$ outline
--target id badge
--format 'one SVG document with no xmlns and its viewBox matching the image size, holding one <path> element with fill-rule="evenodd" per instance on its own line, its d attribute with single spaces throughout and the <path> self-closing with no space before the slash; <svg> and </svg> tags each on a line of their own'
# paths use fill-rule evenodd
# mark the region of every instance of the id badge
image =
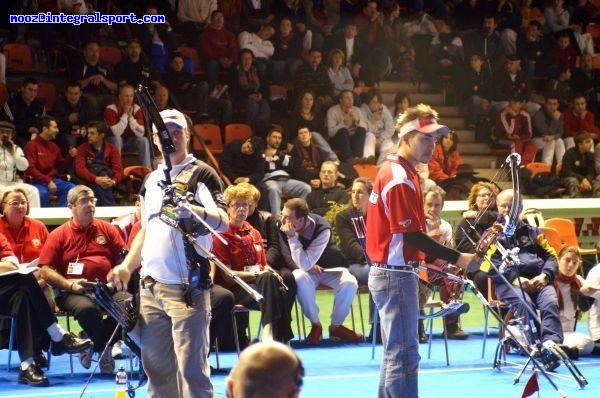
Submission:
<svg viewBox="0 0 600 398">
<path fill-rule="evenodd" d="M 71 262 L 68 264 L 67 273 L 69 275 L 82 275 L 83 273 L 84 268 L 84 264 L 80 262 Z"/>
<path fill-rule="evenodd" d="M 244 271 L 247 272 L 251 272 L 256 273 L 260 272 L 260 266 L 258 265 L 250 265 L 248 266 L 244 266 Z"/>
</svg>

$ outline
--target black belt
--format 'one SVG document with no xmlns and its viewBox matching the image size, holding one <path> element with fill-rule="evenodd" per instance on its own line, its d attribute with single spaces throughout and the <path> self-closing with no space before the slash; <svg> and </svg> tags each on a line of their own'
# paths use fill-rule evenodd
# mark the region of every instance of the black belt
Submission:
<svg viewBox="0 0 600 398">
<path fill-rule="evenodd" d="M 418 264 L 410 265 L 394 265 L 379 263 L 373 263 L 373 265 L 372 266 L 376 268 L 389 270 L 396 271 L 407 271 L 414 272 L 418 266 Z"/>
</svg>

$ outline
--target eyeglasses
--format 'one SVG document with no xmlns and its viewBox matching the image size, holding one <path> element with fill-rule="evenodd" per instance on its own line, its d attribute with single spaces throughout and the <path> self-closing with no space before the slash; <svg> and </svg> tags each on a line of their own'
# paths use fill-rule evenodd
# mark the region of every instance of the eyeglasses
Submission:
<svg viewBox="0 0 600 398">
<path fill-rule="evenodd" d="M 96 205 L 98 199 L 94 197 L 84 197 L 86 198 L 82 198 L 76 201 L 76 204 L 82 206 L 87 204 Z"/>
<path fill-rule="evenodd" d="M 228 205 L 234 209 L 249 209 L 250 205 L 249 203 L 232 203 Z"/>
<path fill-rule="evenodd" d="M 3 202 L 5 203 L 9 206 L 11 207 L 26 206 L 28 205 L 28 202 L 24 200 L 23 201 L 19 201 Z"/>
</svg>

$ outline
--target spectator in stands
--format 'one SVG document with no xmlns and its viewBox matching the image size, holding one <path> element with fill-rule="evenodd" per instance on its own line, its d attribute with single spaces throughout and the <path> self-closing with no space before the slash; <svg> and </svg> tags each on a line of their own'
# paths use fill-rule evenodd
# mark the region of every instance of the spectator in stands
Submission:
<svg viewBox="0 0 600 398">
<path fill-rule="evenodd" d="M 368 76 L 371 84 L 372 84 L 372 76 L 365 75 L 365 70 L 363 70 L 365 63 L 363 59 L 366 55 L 367 49 L 365 48 L 366 44 L 363 37 L 358 37 L 358 29 L 355 22 L 351 20 L 347 20 L 342 31 L 337 35 L 331 37 L 327 46 L 330 50 L 329 65 L 331 68 L 331 56 L 336 49 L 342 52 L 343 56 L 343 65 L 348 67 L 351 76 L 358 83 L 359 79 L 364 82 Z"/>
<path fill-rule="evenodd" d="M 504 53 L 508 55 L 515 55 L 516 49 L 517 33 L 521 30 L 522 24 L 522 17 L 521 10 L 518 3 L 513 0 L 500 0 L 497 5 L 497 29 L 500 34 L 503 47 Z"/>
<path fill-rule="evenodd" d="M 554 43 L 549 50 L 549 59 L 553 66 L 549 70 L 550 74 L 559 69 L 564 68 L 568 68 L 572 69 L 575 68 L 578 55 L 575 47 L 571 44 L 569 36 L 565 31 L 558 35 Z"/>
<path fill-rule="evenodd" d="M 570 67 L 557 67 L 555 74 L 548 82 L 545 93 L 546 97 L 558 98 L 559 102 L 559 109 L 565 109 L 570 103 L 573 95 L 571 87 L 570 80 L 572 75 Z"/>
<path fill-rule="evenodd" d="M 241 32 L 238 37 L 239 50 L 247 49 L 251 51 L 254 56 L 254 64 L 259 74 L 260 79 L 266 82 L 270 80 L 267 76 L 267 68 L 270 59 L 274 53 L 274 45 L 270 39 L 275 33 L 275 29 L 269 25 L 262 25 L 257 33 L 246 31 Z"/>
<path fill-rule="evenodd" d="M 485 232 L 489 228 L 497 221 L 498 212 L 496 206 L 496 197 L 499 192 L 498 187 L 494 184 L 487 182 L 479 182 L 474 184 L 470 191 L 467 201 L 467 210 L 462 214 L 462 218 L 457 228 L 455 239 L 455 249 L 462 252 L 471 253 L 475 253 L 475 244 Z M 468 268 L 467 273 L 468 278 L 474 281 L 475 285 L 482 293 L 486 298 L 488 293 L 488 278 L 487 274 L 479 269 L 478 265 L 473 265 Z"/>
<path fill-rule="evenodd" d="M 108 128 L 104 122 L 91 122 L 86 126 L 87 136 L 87 143 L 80 145 L 77 149 L 77 155 L 75 159 L 75 172 L 78 179 L 91 188 L 97 198 L 97 206 L 113 206 L 116 204 L 113 192 L 114 187 L 123 179 L 123 169 L 120 155 L 116 147 L 112 144 L 104 140 Z"/>
<path fill-rule="evenodd" d="M 17 185 L 27 194 L 31 207 L 40 207 L 40 198 L 39 193 L 36 187 L 28 184 L 24 184 L 21 177 L 16 173 L 27 170 L 29 163 L 21 148 L 14 143 L 12 136 L 15 130 L 15 126 L 11 123 L 6 121 L 0 121 L 0 137 L 2 144 L 0 148 L 0 188 Z"/>
<path fill-rule="evenodd" d="M 300 0 L 304 9 L 307 26 L 313 33 L 312 48 L 321 49 L 325 38 L 331 35 L 334 29 L 340 20 L 340 2 L 336 0 L 326 0 L 322 1 L 306 0 Z"/>
<path fill-rule="evenodd" d="M 402 26 L 403 32 L 407 44 L 410 43 L 409 53 L 410 55 L 410 65 L 425 65 L 428 61 L 428 51 L 429 45 L 434 37 L 439 33 L 435 27 L 435 22 L 434 18 L 422 10 L 413 13 Z"/>
<path fill-rule="evenodd" d="M 15 341 L 15 347 L 18 351 L 21 362 L 19 369 L 18 383 L 39 387 L 45 387 L 49 385 L 48 379 L 41 368 L 48 366 L 48 360 L 40 353 L 50 339 L 53 343 L 51 351 L 53 355 L 60 355 L 66 352 L 75 353 L 87 349 L 91 344 L 90 340 L 78 339 L 72 332 L 65 332 L 59 324 L 52 310 L 44 304 L 45 299 L 33 273 L 25 274 L 17 272 L 19 262 L 3 235 L 0 240 L 0 251 L 2 258 L 0 262 L 0 275 L 13 271 L 13 275 L 2 275 L 0 279 L 0 315 L 15 317 L 15 332 L 18 337 Z"/>
<path fill-rule="evenodd" d="M 230 181 L 235 184 L 245 182 L 256 185 L 262 180 L 265 168 L 262 153 L 264 145 L 263 140 L 258 137 L 253 137 L 244 141 L 240 140 L 235 140 L 225 145 L 224 149 L 219 162 L 221 170 Z"/>
<path fill-rule="evenodd" d="M 73 159 L 77 153 L 77 148 L 70 148 L 67 157 L 63 157 L 59 148 L 53 141 L 58 133 L 58 129 L 56 119 L 44 115 L 39 121 L 38 128 L 40 132 L 36 138 L 26 144 L 24 151 L 29 165 L 25 173 L 31 180 L 31 184 L 35 186 L 39 193 L 42 208 L 50 206 L 50 195 L 54 195 L 58 196 L 57 206 L 66 208 L 68 191 L 74 186 L 65 174 L 68 168 L 72 167 Z"/>
<path fill-rule="evenodd" d="M 290 154 L 281 148 L 282 138 L 282 133 L 277 129 L 273 129 L 267 134 L 266 141 L 266 146 L 263 153 L 264 165 L 265 166 L 264 175 L 261 183 L 267 190 L 270 211 L 272 215 L 278 216 L 281 210 L 281 194 L 286 195 L 288 197 L 299 197 L 305 199 L 311 191 L 311 187 L 306 182 L 296 179 L 296 175 L 301 175 L 303 171 L 298 169 L 297 160 L 293 154 Z"/>
<path fill-rule="evenodd" d="M 445 191 L 444 195 L 452 189 L 456 185 L 464 185 L 460 178 L 458 178 L 459 167 L 463 162 L 458 147 L 459 141 L 458 136 L 455 131 L 451 131 L 443 136 L 439 137 L 435 145 L 434 151 L 429 163 L 429 168 L 430 178 Z"/>
<path fill-rule="evenodd" d="M 545 105 L 533 115 L 532 120 L 533 136 L 532 141 L 538 150 L 542 150 L 542 162 L 552 167 L 554 159 L 557 163 L 561 162 L 565 152 L 565 144 L 562 139 L 564 127 L 564 118 L 559 109 L 559 102 L 557 97 L 547 96 L 545 100 Z"/>
<path fill-rule="evenodd" d="M 462 80 L 459 86 L 462 90 L 461 95 L 463 99 L 463 103 L 467 113 L 467 127 L 475 129 L 478 116 L 483 112 L 483 101 L 487 101 L 490 97 L 491 91 L 492 81 L 489 69 L 484 67 L 485 61 L 480 54 L 475 53 L 471 55 L 470 61 L 470 65 L 458 80 Z"/>
<path fill-rule="evenodd" d="M 278 224 L 280 231 L 280 243 L 283 256 L 288 267 L 292 269 L 298 286 L 298 298 L 303 312 L 312 324 L 311 330 L 305 342 L 310 345 L 319 345 L 322 338 L 322 326 L 319 319 L 319 309 L 316 302 L 316 289 L 319 284 L 323 284 L 334 289 L 334 302 L 329 330 L 330 340 L 341 340 L 349 342 L 359 342 L 363 336 L 343 326 L 343 322 L 348 314 L 357 289 L 357 282 L 355 277 L 351 275 L 347 268 L 348 264 L 341 251 L 333 242 L 331 235 L 331 226 L 323 217 L 310 212 L 305 200 L 298 198 L 287 200 L 283 207 L 281 220 Z"/>
<path fill-rule="evenodd" d="M 346 190 L 338 186 L 338 165 L 331 161 L 326 161 L 321 164 L 319 175 L 318 185 L 315 183 L 312 187 L 312 192 L 305 198 L 311 212 L 319 215 L 324 216 L 331 207 L 332 203 L 343 204 L 348 203 L 350 199 Z"/>
<path fill-rule="evenodd" d="M 429 56 L 430 62 L 427 66 L 429 69 L 429 74 L 434 90 L 441 90 L 442 86 L 442 76 L 449 76 L 451 81 L 456 81 L 458 73 L 464 62 L 464 53 L 462 40 L 455 29 L 454 22 L 450 19 L 446 20 L 436 20 L 435 24 L 438 34 L 432 38 L 429 49 Z"/>
<path fill-rule="evenodd" d="M 384 39 L 387 45 L 387 50 L 391 59 L 393 76 L 403 78 L 408 75 L 407 65 L 414 63 L 414 55 L 409 50 L 413 47 L 402 32 L 402 22 L 400 18 L 400 4 L 394 3 L 383 8 L 383 14 L 384 18 L 382 27 L 383 31 Z M 409 79 L 414 77 L 410 75 Z M 414 66 L 411 70 L 414 71 Z"/>
<path fill-rule="evenodd" d="M 107 140 L 117 147 L 120 154 L 122 153 L 123 149 L 127 150 L 133 148 L 137 149 L 140 162 L 142 166 L 151 167 L 150 150 L 149 140 L 145 135 L 143 112 L 140 107 L 134 103 L 134 88 L 130 85 L 126 84 L 119 87 L 118 99 L 104 109 L 104 118 L 110 129 L 110 134 Z"/>
<path fill-rule="evenodd" d="M 529 78 L 526 72 L 521 69 L 520 59 L 515 56 L 508 56 L 505 61 L 504 68 L 493 76 L 492 99 L 492 112 L 497 113 L 506 107 L 509 100 L 513 98 L 519 98 L 525 102 L 525 108 L 531 115 L 540 109 L 540 105 L 530 101 L 532 90 Z"/>
<path fill-rule="evenodd" d="M 597 138 L 600 131 L 596 125 L 595 120 L 595 116 L 592 111 L 587 109 L 587 102 L 585 96 L 582 94 L 576 94 L 573 98 L 571 106 L 564 110 L 564 141 L 566 149 L 568 149 L 575 146 L 574 137 L 578 131 L 587 131 Z"/>
<path fill-rule="evenodd" d="M 93 352 L 101 353 L 107 344 L 112 344 L 109 338 L 116 325 L 115 321 L 109 318 L 104 320 L 101 312 L 94 300 L 86 293 L 85 281 L 105 281 L 111 269 L 121 261 L 121 251 L 128 249 L 116 228 L 107 222 L 93 217 L 97 201 L 90 187 L 78 185 L 69 190 L 68 201 L 72 214 L 72 218 L 51 232 L 40 254 L 41 275 L 57 292 L 56 302 L 59 308 L 75 316 L 85 332 L 94 343 L 93 347 L 80 353 L 79 358 L 83 368 L 90 369 Z M 99 359 L 101 374 L 110 374 L 114 372 L 115 363 L 110 348 Z"/>
<path fill-rule="evenodd" d="M 350 265 L 348 267 L 350 272 L 357 280 L 360 286 L 368 284 L 369 265 L 366 260 L 364 248 L 360 242 L 351 218 L 360 217 L 366 222 L 367 209 L 369 196 L 372 190 L 372 181 L 363 177 L 359 177 L 353 181 L 351 189 L 351 199 L 345 209 L 336 214 L 335 221 L 336 232 L 339 238 L 339 247 L 346 257 Z"/>
<path fill-rule="evenodd" d="M 493 14 L 486 14 L 483 19 L 482 28 L 468 35 L 464 41 L 464 50 L 465 56 L 470 58 L 473 53 L 481 54 L 486 61 L 486 65 L 492 76 L 501 62 L 501 58 L 505 55 L 499 33 L 497 31 L 497 22 Z"/>
<path fill-rule="evenodd" d="M 302 64 L 303 46 L 301 35 L 293 30 L 292 21 L 289 17 L 283 17 L 280 21 L 279 29 L 273 38 L 274 53 L 270 62 L 273 84 L 281 85 L 286 81 L 293 81 L 296 72 Z"/>
<path fill-rule="evenodd" d="M 147 23 L 142 25 L 138 25 L 139 29 L 137 35 L 140 39 L 143 51 L 149 56 L 153 67 L 157 72 L 161 73 L 165 71 L 169 61 L 169 56 L 178 46 L 176 35 L 167 19 L 165 22 L 160 24 L 154 23 Z M 145 11 L 145 15 L 158 15 L 158 10 L 155 5 L 148 5 Z"/>
<path fill-rule="evenodd" d="M 597 198 L 600 197 L 600 180 L 595 169 L 594 154 L 591 152 L 594 144 L 592 136 L 589 132 L 583 131 L 579 131 L 574 138 L 575 147 L 571 148 L 566 151 L 562 161 L 562 168 L 560 174 L 563 184 L 567 190 L 569 197 L 574 198 L 588 196 Z"/>
<path fill-rule="evenodd" d="M 369 163 L 375 163 L 376 153 L 380 154 L 376 163 L 381 164 L 393 146 L 394 144 L 392 137 L 395 131 L 395 123 L 389 110 L 383 103 L 383 99 L 381 93 L 377 90 L 373 89 L 367 93 L 365 100 L 361 107 L 361 112 L 365 117 L 367 126 L 366 131 L 364 158 Z"/>
<path fill-rule="evenodd" d="M 330 108 L 327 112 L 327 124 L 329 140 L 335 148 L 340 150 L 342 160 L 353 164 L 358 162 L 364 155 L 364 148 L 367 124 L 359 107 L 354 106 L 353 92 L 349 90 L 345 90 L 341 92 L 338 104 Z"/>
<path fill-rule="evenodd" d="M 256 285 L 258 292 L 264 296 L 265 301 L 259 305 L 252 296 L 213 265 L 215 277 L 215 283 L 231 291 L 235 298 L 235 303 L 243 305 L 248 308 L 260 309 L 263 328 L 262 338 L 267 341 L 275 340 L 286 343 L 293 337 L 287 292 L 281 283 L 281 276 L 268 265 L 263 245 L 263 239 L 259 232 L 246 221 L 253 198 L 251 189 L 244 185 L 231 185 L 224 192 L 225 201 L 227 205 L 229 218 L 229 225 L 226 231 L 220 233 L 220 238 L 227 240 L 226 245 L 217 236 L 213 237 L 213 253 L 240 278 L 246 282 Z"/>
<path fill-rule="evenodd" d="M 192 0 L 182 0 L 178 2 L 177 9 L 177 18 L 180 23 L 180 28 L 186 37 L 196 37 L 207 27 L 210 22 L 210 18 L 213 12 L 217 11 L 219 1 L 215 0 L 202 1 L 200 2 Z"/>
<path fill-rule="evenodd" d="M 234 91 L 238 96 L 237 100 L 241 106 L 245 110 L 248 123 L 252 126 L 254 133 L 264 137 L 267 131 L 265 131 L 269 125 L 270 121 L 271 110 L 268 100 L 266 82 L 260 78 L 258 71 L 254 64 L 254 56 L 251 50 L 245 49 L 240 51 L 239 58 L 239 64 L 234 71 L 232 86 L 234 87 Z"/>
<path fill-rule="evenodd" d="M 538 22 L 540 29 L 544 25 L 545 21 L 544 15 L 541 10 L 537 4 L 533 4 L 533 0 L 523 0 L 521 4 L 521 12 L 523 20 L 523 27 L 529 26 L 531 22 Z"/>
<path fill-rule="evenodd" d="M 319 112 L 330 107 L 333 103 L 333 85 L 328 76 L 327 68 L 322 63 L 322 51 L 314 48 L 310 50 L 309 61 L 300 67 L 296 74 L 294 82 L 294 89 L 296 94 L 304 90 L 310 90 L 315 93 L 316 97 L 314 98 L 315 102 L 316 111 Z"/>
<path fill-rule="evenodd" d="M 577 323 L 583 313 L 589 310 L 592 301 L 580 291 L 585 281 L 583 277 L 577 274 L 582 264 L 581 257 L 577 248 L 572 246 L 567 246 L 562 249 L 558 255 L 558 275 L 554 283 L 557 294 L 561 321 L 564 336 L 563 345 L 567 347 L 566 353 L 573 359 L 590 354 L 594 348 L 594 343 L 592 338 L 587 334 L 574 331 Z"/>
<path fill-rule="evenodd" d="M 153 66 L 142 51 L 140 40 L 136 38 L 130 38 L 125 51 L 125 56 L 115 67 L 114 73 L 117 84 L 121 85 L 125 83 L 137 87 L 141 84 L 149 88 L 158 85 L 158 76 Z"/>
<path fill-rule="evenodd" d="M 516 46 L 516 56 L 521 60 L 521 64 L 530 78 L 544 74 L 546 74 L 548 66 L 545 61 L 546 57 L 546 53 L 545 46 L 542 41 L 542 26 L 537 20 L 532 20 L 523 31 L 518 34 Z"/>
<path fill-rule="evenodd" d="M 38 81 L 33 78 L 25 78 L 21 84 L 20 91 L 11 97 L 4 103 L 2 112 L 0 119 L 9 121 L 16 126 L 16 133 L 14 137 L 14 141 L 18 146 L 23 147 L 32 138 L 39 133 L 37 126 L 39 118 L 46 115 L 46 110 L 42 101 L 37 98 L 38 90 Z"/>
<path fill-rule="evenodd" d="M 184 58 L 182 54 L 174 51 L 169 58 L 169 64 L 163 76 L 163 81 L 174 101 L 183 109 L 195 112 L 201 117 L 206 117 L 208 114 L 208 104 L 209 92 L 208 83 L 199 80 L 193 75 L 187 72 L 184 67 Z"/>
<path fill-rule="evenodd" d="M 523 100 L 519 98 L 512 98 L 498 116 L 494 127 L 493 134 L 500 144 L 510 145 L 511 152 L 516 152 L 520 154 L 522 158 L 521 164 L 526 165 L 534 160 L 537 149 L 535 145 L 531 142 L 532 135 L 531 126 L 531 118 L 529 113 L 523 109 Z"/>
<path fill-rule="evenodd" d="M 297 104 L 288 119 L 288 124 L 287 129 L 288 133 L 287 142 L 293 141 L 297 137 L 297 133 L 301 127 L 306 127 L 310 132 L 316 146 L 329 156 L 325 160 L 338 160 L 337 156 L 323 136 L 326 131 L 325 121 L 323 116 L 323 112 L 319 112 L 315 104 L 315 95 L 313 91 L 309 90 L 303 90 L 298 97 Z"/>
<path fill-rule="evenodd" d="M 581 54 L 581 50 L 577 42 L 570 20 L 570 12 L 564 8 L 564 0 L 552 0 L 551 3 L 546 6 L 543 11 L 546 22 L 545 26 L 546 30 L 545 33 L 557 36 L 563 33 L 567 33 L 571 37 L 571 42 L 575 47 L 578 54 Z"/>
<path fill-rule="evenodd" d="M 0 83 L 5 84 L 6 84 L 6 56 L 2 53 L 0 53 Z"/>
<path fill-rule="evenodd" d="M 59 133 L 57 137 L 57 143 L 63 152 L 63 154 L 71 147 L 75 147 L 85 141 L 85 131 L 84 126 L 95 118 L 96 112 L 92 104 L 83 94 L 80 83 L 76 82 L 69 82 L 66 87 L 63 95 L 60 95 L 53 107 L 52 114 L 56 117 L 59 129 Z"/>
<path fill-rule="evenodd" d="M 234 34 L 225 28 L 223 13 L 216 9 L 211 15 L 211 24 L 203 32 L 200 37 L 200 48 L 199 52 L 202 59 L 206 60 L 206 70 L 208 82 L 211 88 L 217 84 L 219 71 L 232 71 L 238 56 L 238 46 L 236 38 Z"/>
<path fill-rule="evenodd" d="M 397 92 L 394 98 L 394 107 L 392 112 L 394 121 L 398 120 L 398 117 L 405 113 L 407 109 L 411 106 L 411 102 L 409 94 L 402 92 Z"/>
<path fill-rule="evenodd" d="M 289 346 L 276 342 L 258 342 L 242 352 L 237 363 L 226 380 L 227 396 L 233 398 L 249 398 L 254 396 L 267 397 L 287 397 L 294 398 L 300 395 L 304 374 L 304 369 L 300 360 Z"/>
<path fill-rule="evenodd" d="M 155 90 L 153 94 L 153 99 L 156 105 L 159 112 L 168 108 L 181 108 L 171 97 L 168 88 L 160 84 Z"/>
<path fill-rule="evenodd" d="M 338 101 L 340 93 L 344 90 L 348 90 L 352 91 L 354 87 L 354 81 L 350 71 L 346 65 L 344 58 L 344 51 L 337 49 L 333 49 L 330 53 L 328 59 L 328 75 L 334 87 L 333 96 L 334 101 Z"/>
<path fill-rule="evenodd" d="M 38 258 L 48 235 L 48 231 L 45 225 L 40 221 L 29 217 L 30 203 L 26 192 L 21 185 L 15 185 L 2 189 L 0 196 L 0 208 L 2 216 L 0 219 L 0 234 L 5 236 L 13 252 L 18 259 L 20 264 L 26 264 Z M 49 285 L 42 279 L 38 275 L 37 279 L 51 310 L 55 309 L 54 293 Z"/>
<path fill-rule="evenodd" d="M 110 70 L 101 63 L 99 46 L 97 42 L 92 41 L 85 44 L 83 48 L 83 62 L 76 64 L 72 69 L 72 74 L 71 79 L 80 83 L 84 94 L 93 105 L 95 110 L 101 110 L 114 99 L 114 93 L 117 92 L 117 84 L 114 79 Z"/>
<path fill-rule="evenodd" d="M 384 14 L 378 10 L 378 1 L 367 1 L 363 3 L 362 12 L 358 14 L 354 18 L 359 35 L 357 39 L 363 42 L 363 48 L 369 50 L 368 54 L 364 53 L 348 58 L 352 65 L 353 78 L 362 80 L 368 86 L 372 86 L 391 73 L 392 66 L 389 57 L 388 45 L 383 28 L 384 22 Z M 354 65 L 361 63 L 360 70 L 357 71 Z"/>
<path fill-rule="evenodd" d="M 580 67 L 573 70 L 572 85 L 573 91 L 576 93 L 581 93 L 585 95 L 589 109 L 596 114 L 597 114 L 600 109 L 599 105 L 600 93 L 600 70 L 593 68 L 593 57 L 590 55 L 583 54 L 580 59 Z"/>
<path fill-rule="evenodd" d="M 294 152 L 301 170 L 303 171 L 298 177 L 302 180 L 310 184 L 312 188 L 316 188 L 320 186 L 319 175 L 319 171 L 322 163 L 327 160 L 335 162 L 335 160 L 331 160 L 333 152 L 327 152 L 313 141 L 313 134 L 308 127 L 300 126 L 297 133 L 297 137 L 292 142 L 294 148 Z"/>
<path fill-rule="evenodd" d="M 245 0 L 242 6 L 241 19 L 243 23 L 249 30 L 256 31 L 263 26 L 271 23 L 275 17 L 272 11 L 272 0 Z"/>
<path fill-rule="evenodd" d="M 452 13 L 456 23 L 457 28 L 462 31 L 473 31 L 477 29 L 481 26 L 480 21 L 484 19 L 486 4 L 480 0 L 465 0 L 467 1 L 462 1 L 456 5 Z"/>
</svg>

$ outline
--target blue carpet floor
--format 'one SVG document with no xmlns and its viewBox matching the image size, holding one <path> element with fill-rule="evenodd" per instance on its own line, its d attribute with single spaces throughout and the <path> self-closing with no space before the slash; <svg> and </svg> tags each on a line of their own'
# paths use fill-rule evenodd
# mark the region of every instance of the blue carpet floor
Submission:
<svg viewBox="0 0 600 398">
<path fill-rule="evenodd" d="M 482 335 L 480 330 L 471 330 L 472 336 L 466 341 L 449 341 L 450 366 L 446 366 L 443 340 L 438 336 L 433 340 L 431 358 L 427 360 L 427 345 L 421 345 L 421 369 L 419 378 L 420 396 L 425 398 L 444 397 L 487 397 L 520 397 L 531 372 L 527 370 L 519 383 L 513 386 L 513 380 L 520 367 L 506 365 L 500 371 L 490 368 L 497 340 L 493 336 L 488 338 L 485 358 L 481 360 Z M 302 397 L 376 397 L 382 346 L 376 347 L 375 360 L 371 360 L 371 348 L 369 344 L 345 345 L 324 344 L 321 348 L 304 348 L 300 345 L 295 346 L 306 370 Z M 5 368 L 7 350 L 1 350 L 0 355 L 0 398 L 19 397 L 79 397 L 89 373 L 82 368 L 75 357 L 75 377 L 69 375 L 69 356 L 53 357 L 51 369 L 48 373 L 51 381 L 51 388 L 35 388 L 17 384 L 17 369 L 7 372 Z M 563 364 L 552 378 L 562 391 L 569 397 L 597 397 L 600 393 L 600 357 L 586 357 L 575 362 L 590 384 L 581 391 Z M 95 376 L 83 396 L 89 398 L 114 397 L 116 389 L 113 377 Z M 225 396 L 224 381 L 229 370 L 237 359 L 236 353 L 220 353 L 221 370 L 213 373 L 213 381 L 217 398 Z M 540 390 L 539 397 L 560 397 L 548 381 L 540 376 L 539 381 Z M 527 358 L 510 354 L 506 359 L 522 364 Z M 136 397 L 147 397 L 146 389 L 142 388 L 137 392 Z M 215 366 L 215 357 L 211 353 L 211 364 Z M 13 362 L 16 366 L 17 356 L 14 352 Z"/>
</svg>

